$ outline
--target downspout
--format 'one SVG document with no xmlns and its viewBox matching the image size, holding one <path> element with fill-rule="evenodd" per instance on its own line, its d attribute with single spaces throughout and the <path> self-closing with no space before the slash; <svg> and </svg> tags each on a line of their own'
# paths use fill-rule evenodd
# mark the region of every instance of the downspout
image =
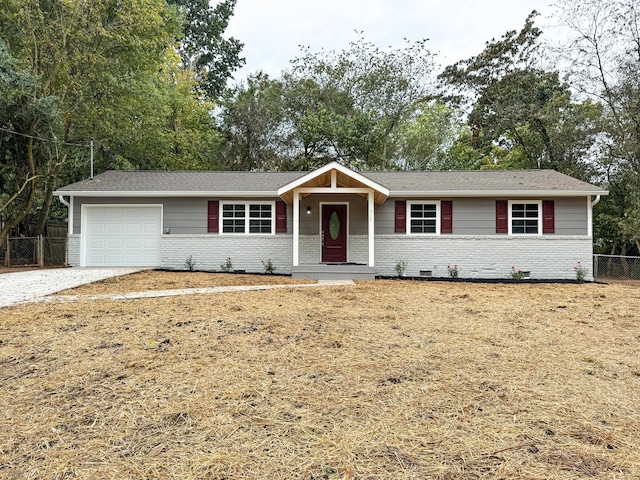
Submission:
<svg viewBox="0 0 640 480">
<path fill-rule="evenodd" d="M 61 203 L 67 207 L 68 211 L 67 219 L 68 225 L 68 235 L 72 234 L 72 221 L 71 212 L 72 212 L 70 203 L 64 199 L 63 195 L 59 195 L 58 197 Z"/>
<path fill-rule="evenodd" d="M 589 218 L 588 233 L 593 243 L 593 207 L 599 203 L 601 199 L 601 195 L 596 195 L 596 198 L 590 202 L 591 207 L 588 213 Z M 598 275 L 598 264 L 596 256 L 592 256 L 592 267 L 593 277 L 594 281 L 597 281 Z"/>
</svg>

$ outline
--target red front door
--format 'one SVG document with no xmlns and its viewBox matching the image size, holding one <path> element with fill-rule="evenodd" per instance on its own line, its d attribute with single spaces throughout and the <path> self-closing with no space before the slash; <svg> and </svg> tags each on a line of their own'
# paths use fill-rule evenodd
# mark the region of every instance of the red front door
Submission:
<svg viewBox="0 0 640 480">
<path fill-rule="evenodd" d="M 322 262 L 338 262 L 343 263 L 347 261 L 347 204 L 328 204 L 322 206 Z"/>
</svg>

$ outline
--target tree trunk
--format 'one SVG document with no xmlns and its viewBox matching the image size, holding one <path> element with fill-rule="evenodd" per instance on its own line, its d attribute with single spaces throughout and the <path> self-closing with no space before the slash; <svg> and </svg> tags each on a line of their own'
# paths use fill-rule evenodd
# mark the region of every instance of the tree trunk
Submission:
<svg viewBox="0 0 640 480">
<path fill-rule="evenodd" d="M 610 256 L 608 257 L 607 266 L 607 277 L 610 277 L 612 268 L 613 255 L 615 255 L 616 246 L 616 242 L 615 241 L 612 243 L 612 247 L 610 252 Z"/>
<path fill-rule="evenodd" d="M 43 202 L 42 207 L 38 215 L 34 235 L 45 235 L 46 224 L 52 204 L 53 198 L 53 194 L 56 176 L 45 179 L 45 196 Z"/>
<path fill-rule="evenodd" d="M 27 201 L 25 203 L 14 217 L 7 220 L 0 232 L 0 237 L 8 235 L 9 231 L 21 223 L 32 210 L 36 196 L 37 186 L 37 180 L 35 162 L 33 147 L 33 127 L 30 131 L 31 136 L 29 139 L 27 152 L 31 178 L 30 185 L 30 189 Z"/>
<path fill-rule="evenodd" d="M 66 154 L 62 160 L 54 166 L 45 178 L 45 196 L 43 202 L 41 212 L 40 210 L 35 229 L 35 235 L 45 235 L 46 224 L 51 208 L 53 201 L 53 194 L 57 181 L 57 176 L 60 169 L 66 159 Z"/>
<path fill-rule="evenodd" d="M 621 252 L 621 262 L 625 278 L 631 278 L 630 275 L 630 269 L 628 263 L 626 259 L 627 247 L 625 243 L 622 247 Z"/>
</svg>

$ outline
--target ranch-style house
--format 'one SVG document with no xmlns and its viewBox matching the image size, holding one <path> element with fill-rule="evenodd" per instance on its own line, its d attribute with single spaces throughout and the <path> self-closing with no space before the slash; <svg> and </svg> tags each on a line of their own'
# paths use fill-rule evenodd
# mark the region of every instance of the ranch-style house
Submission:
<svg viewBox="0 0 640 480">
<path fill-rule="evenodd" d="M 269 259 L 277 272 L 305 278 L 368 278 L 396 275 L 398 265 L 406 265 L 405 276 L 448 277 L 450 267 L 456 266 L 459 278 L 494 279 L 509 278 L 513 267 L 532 279 L 575 279 L 574 268 L 578 263 L 589 271 L 587 278 L 592 280 L 592 212 L 604 189 L 551 170 L 501 171 L 355 171 L 335 162 L 309 172 L 133 171 L 109 171 L 62 188 L 55 192 L 68 207 L 68 260 L 72 266 L 140 266 L 182 270 L 190 257 L 198 270 L 220 270 L 229 258 L 235 270 L 262 272 Z"/>
</svg>

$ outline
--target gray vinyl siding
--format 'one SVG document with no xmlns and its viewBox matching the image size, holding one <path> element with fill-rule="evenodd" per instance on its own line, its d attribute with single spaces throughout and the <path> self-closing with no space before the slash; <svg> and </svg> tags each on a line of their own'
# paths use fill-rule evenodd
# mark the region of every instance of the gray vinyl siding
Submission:
<svg viewBox="0 0 640 480">
<path fill-rule="evenodd" d="M 182 199 L 168 199 L 164 202 L 163 219 L 163 229 L 169 228 L 171 234 L 207 233 L 208 204 L 206 200 L 195 198 L 186 198 Z"/>
<path fill-rule="evenodd" d="M 207 234 L 208 200 L 215 200 L 230 202 L 244 202 L 248 199 L 184 198 L 172 198 L 168 197 L 150 198 L 74 197 L 73 234 L 80 234 L 82 204 L 108 204 L 112 205 L 143 204 L 163 204 L 163 230 L 169 228 L 172 234 Z M 311 195 L 302 199 L 300 209 L 300 235 L 319 235 L 320 204 L 324 202 L 348 203 L 349 235 L 367 235 L 367 199 L 356 195 L 333 196 L 329 195 Z M 495 235 L 495 199 L 479 198 L 453 198 L 453 235 Z M 555 208 L 555 235 L 587 235 L 588 229 L 587 197 L 561 197 L 554 199 Z M 390 198 L 381 205 L 375 205 L 375 235 L 394 235 L 395 213 L 395 198 Z M 287 210 L 287 233 L 293 233 L 292 206 L 288 205 Z M 257 202 L 278 200 L 267 197 L 249 200 Z M 307 207 L 311 207 L 312 215 L 306 215 Z M 437 200 L 425 198 L 425 201 Z M 419 200 L 412 197 L 411 201 Z"/>
<path fill-rule="evenodd" d="M 452 204 L 453 226 L 453 234 L 458 235 L 488 235 L 495 234 L 495 200 L 484 198 L 468 198 L 463 199 L 454 199 Z"/>
<path fill-rule="evenodd" d="M 417 201 L 452 200 L 453 224 L 453 235 L 495 235 L 495 205 L 496 199 L 490 198 L 470 198 L 442 199 L 425 198 L 421 199 L 389 198 L 384 204 L 377 206 L 375 213 L 375 234 L 380 235 L 394 234 L 395 228 L 395 200 Z M 560 197 L 554 199 L 555 221 L 555 235 L 587 235 L 588 229 L 587 223 L 588 217 L 586 197 Z"/>
<path fill-rule="evenodd" d="M 144 198 L 76 197 L 74 201 L 73 226 L 73 233 L 79 235 L 81 226 L 81 204 L 98 205 L 163 204 L 163 232 L 169 227 L 171 234 L 207 234 L 208 201 L 213 200 L 224 202 L 264 202 L 271 201 L 275 202 L 278 198 L 253 198 L 249 200 L 240 198 L 233 199 L 201 198 L 169 198 L 165 197 L 155 198 Z M 292 232 L 292 208 L 288 205 L 287 212 L 287 231 Z"/>
<path fill-rule="evenodd" d="M 555 233 L 558 235 L 588 235 L 588 210 L 586 197 L 578 197 L 576 198 L 563 198 L 555 199 Z"/>
<path fill-rule="evenodd" d="M 375 225 L 375 235 L 386 234 L 393 234 L 395 230 L 394 226 L 395 224 L 395 198 L 388 198 L 382 205 L 376 205 L 374 213 Z"/>
</svg>

